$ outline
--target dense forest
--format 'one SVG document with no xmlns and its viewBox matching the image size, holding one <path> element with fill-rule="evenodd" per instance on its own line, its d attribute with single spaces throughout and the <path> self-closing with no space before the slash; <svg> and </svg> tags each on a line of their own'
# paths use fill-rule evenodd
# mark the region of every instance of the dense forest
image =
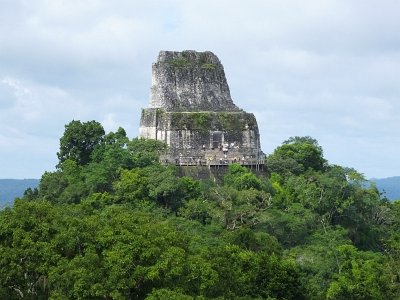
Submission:
<svg viewBox="0 0 400 300">
<path fill-rule="evenodd" d="M 64 134 L 60 140 L 59 161 L 55 171 L 44 173 L 37 189 L 29 189 L 13 205 L 0 211 L 0 299 L 361 299 L 400 299 L 400 203 L 386 200 L 374 186 L 365 187 L 363 175 L 353 169 L 330 164 L 323 158 L 323 149 L 311 137 L 293 137 L 282 143 L 268 158 L 265 173 L 256 174 L 241 165 L 230 164 L 223 178 L 200 180 L 177 175 L 177 167 L 160 165 L 158 156 L 167 146 L 154 140 L 128 139 L 123 128 L 106 134 L 101 123 L 73 121 L 66 125 Z"/>
</svg>

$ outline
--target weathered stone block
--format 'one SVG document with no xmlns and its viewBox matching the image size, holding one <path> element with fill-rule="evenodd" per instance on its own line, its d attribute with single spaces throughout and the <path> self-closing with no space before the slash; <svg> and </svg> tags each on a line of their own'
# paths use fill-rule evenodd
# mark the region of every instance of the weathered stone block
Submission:
<svg viewBox="0 0 400 300">
<path fill-rule="evenodd" d="M 168 111 L 198 111 L 202 110 L 211 111 L 226 111 L 239 110 L 237 106 L 232 101 L 228 84 L 227 83 L 223 67 L 218 58 L 211 52 L 207 52 L 185 51 L 181 52 L 161 51 L 158 57 L 157 62 L 153 64 L 152 71 L 152 83 L 150 107 L 162 107 Z"/>
</svg>

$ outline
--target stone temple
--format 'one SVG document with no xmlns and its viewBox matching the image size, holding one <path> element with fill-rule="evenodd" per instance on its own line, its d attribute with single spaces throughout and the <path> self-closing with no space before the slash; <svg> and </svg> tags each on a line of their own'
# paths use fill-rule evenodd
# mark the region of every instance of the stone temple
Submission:
<svg viewBox="0 0 400 300">
<path fill-rule="evenodd" d="M 260 148 L 260 138 L 257 123 L 254 115 L 244 111 L 235 105 L 231 97 L 223 66 L 217 56 L 210 52 L 184 51 L 180 52 L 170 51 L 160 51 L 157 60 L 152 66 L 152 81 L 150 107 L 142 110 L 139 137 L 167 142 L 169 150 L 161 156 L 163 163 L 184 166 L 202 165 L 213 166 L 220 166 L 234 163 L 261 168 L 264 164 L 264 155 Z"/>
</svg>

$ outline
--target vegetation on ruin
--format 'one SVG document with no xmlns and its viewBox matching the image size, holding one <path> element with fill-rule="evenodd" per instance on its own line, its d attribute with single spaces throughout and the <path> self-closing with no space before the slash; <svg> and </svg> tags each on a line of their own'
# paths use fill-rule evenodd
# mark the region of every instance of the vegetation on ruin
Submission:
<svg viewBox="0 0 400 300">
<path fill-rule="evenodd" d="M 38 189 L 28 189 L 22 198 L 16 200 L 13 206 L 0 211 L 0 299 L 400 299 L 400 202 L 390 202 L 379 194 L 374 186 L 366 185 L 362 174 L 353 169 L 331 164 L 323 157 L 323 150 L 315 139 L 308 137 L 293 137 L 286 141 L 267 157 L 267 173 L 260 177 L 240 165 L 231 164 L 220 184 L 210 180 L 199 181 L 188 177 L 177 177 L 175 167 L 159 165 L 158 155 L 167 147 L 158 141 L 135 139 L 128 139 L 123 128 L 106 134 L 100 123 L 73 121 L 66 125 L 64 134 L 60 140 L 59 162 L 55 171 L 43 173 Z"/>
<path fill-rule="evenodd" d="M 245 130 L 247 128 L 252 128 L 256 123 L 254 116 L 250 114 L 242 112 L 171 112 L 171 127 L 177 129 L 192 129 L 209 131 L 211 127 L 214 130 L 223 130 L 229 132 L 233 132 Z"/>
<path fill-rule="evenodd" d="M 172 66 L 176 68 L 183 68 L 191 66 L 191 62 L 188 59 L 184 58 L 175 58 L 168 61 L 168 63 Z"/>
<path fill-rule="evenodd" d="M 197 65 L 200 69 L 207 70 L 215 70 L 217 67 L 217 65 L 211 62 L 207 53 L 200 53 L 200 57 L 197 61 L 191 57 L 191 52 L 189 51 L 184 51 L 181 53 L 181 57 L 177 57 L 169 60 L 168 62 L 172 67 L 177 68 L 186 68 L 190 67 L 195 66 Z"/>
<path fill-rule="evenodd" d="M 201 69 L 211 70 L 215 70 L 216 69 L 216 65 L 211 63 L 204 63 L 201 65 Z"/>
</svg>

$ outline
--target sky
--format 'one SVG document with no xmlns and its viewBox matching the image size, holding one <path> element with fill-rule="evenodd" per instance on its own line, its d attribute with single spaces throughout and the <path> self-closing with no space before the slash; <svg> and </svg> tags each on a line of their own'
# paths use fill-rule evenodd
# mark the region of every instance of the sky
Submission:
<svg viewBox="0 0 400 300">
<path fill-rule="evenodd" d="M 59 141 L 64 131 L 64 126 L 72 120 L 101 122 L 107 133 L 123 126 L 130 138 L 137 137 L 141 110 L 149 105 L 152 64 L 161 50 L 181 51 L 186 50 L 211 51 L 219 57 L 224 67 L 233 100 L 241 108 L 256 115 L 261 136 L 262 150 L 268 154 L 291 136 L 310 136 L 318 140 L 329 163 L 354 168 L 369 178 L 379 178 L 400 175 L 399 147 L 400 143 L 400 1 L 396 0 L 250 0 L 246 1 L 232 0 L 142 0 L 0 0 L 0 178 L 40 178 L 44 171 L 55 171 Z"/>
</svg>

